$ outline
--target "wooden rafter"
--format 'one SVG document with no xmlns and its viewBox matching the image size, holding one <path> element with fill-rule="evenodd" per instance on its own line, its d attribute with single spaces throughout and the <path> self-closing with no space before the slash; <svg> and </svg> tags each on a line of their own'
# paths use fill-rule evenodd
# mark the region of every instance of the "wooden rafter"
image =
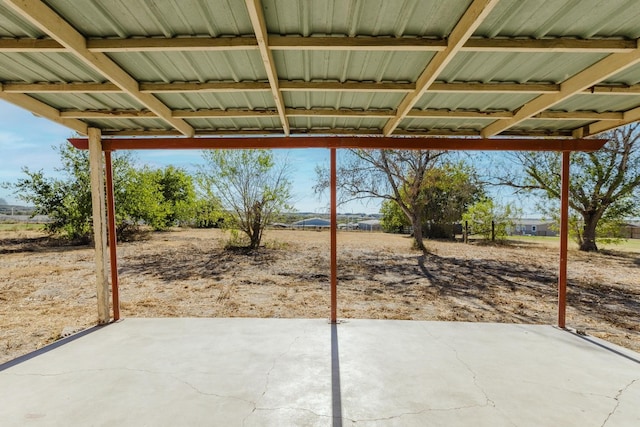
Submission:
<svg viewBox="0 0 640 427">
<path fill-rule="evenodd" d="M 551 94 L 544 94 L 537 97 L 521 107 L 512 118 L 499 120 L 492 123 L 483 129 L 482 136 L 487 137 L 494 136 L 540 112 L 541 112 L 566 99 L 604 80 L 609 77 L 626 69 L 640 62 L 640 47 L 630 52 L 611 54 L 589 67 L 567 79 L 561 85 L 560 92 Z"/>
<path fill-rule="evenodd" d="M 447 40 L 436 37 L 342 36 L 315 36 L 303 37 L 296 35 L 280 35 L 270 34 L 268 38 L 268 46 L 273 50 L 308 51 L 313 50 L 348 51 L 441 51 L 447 47 Z M 171 38 L 159 37 L 108 38 L 88 38 L 86 46 L 88 50 L 94 52 L 142 52 L 165 51 L 217 51 L 252 50 L 260 48 L 254 35 L 212 37 L 183 35 L 177 35 Z M 549 38 L 541 39 L 505 38 L 471 38 L 463 44 L 460 51 L 471 52 L 563 52 L 618 53 L 629 52 L 636 47 L 637 41 L 617 38 L 582 39 L 570 38 Z M 16 38 L 14 39 L 0 39 L 0 52 L 63 52 L 66 48 L 55 40 L 49 39 Z"/>
<path fill-rule="evenodd" d="M 638 121 L 640 121 L 640 106 L 622 113 L 622 117 L 616 121 L 607 121 L 601 120 L 595 123 L 590 124 L 573 132 L 573 136 L 576 138 L 580 138 L 593 135 L 596 135 L 603 132 Z"/>
<path fill-rule="evenodd" d="M 139 87 L 140 92 L 144 93 L 219 92 L 253 92 L 270 91 L 269 82 L 251 81 L 234 82 L 222 81 L 211 81 L 209 82 L 174 82 L 170 83 L 152 82 L 140 82 Z M 280 80 L 279 85 L 281 91 L 304 92 L 322 91 L 329 92 L 397 92 L 404 93 L 413 91 L 416 87 L 414 83 L 400 82 L 312 82 Z M 544 83 L 516 83 L 504 82 L 482 83 L 456 82 L 446 83 L 434 82 L 427 92 L 470 93 L 559 93 L 561 88 L 560 84 Z M 2 90 L 7 93 L 123 93 L 122 89 L 112 83 L 80 82 L 54 83 L 17 83 L 4 83 Z M 640 84 L 630 85 L 599 84 L 586 88 L 580 94 L 611 95 L 640 95 Z"/>
<path fill-rule="evenodd" d="M 267 75 L 276 107 L 278 111 L 285 135 L 289 135 L 289 124 L 285 114 L 285 106 L 279 86 L 278 74 L 276 70 L 272 52 L 269 47 L 267 30 L 261 3 L 261 0 L 246 0 L 246 5 L 256 37 L 262 59 Z"/>
<path fill-rule="evenodd" d="M 384 128 L 384 135 L 391 135 L 396 128 L 428 88 L 437 78 L 440 73 L 453 58 L 471 36 L 475 30 L 497 4 L 499 0 L 474 0 L 464 13 L 449 35 L 447 47 L 443 50 L 436 53 L 417 80 L 416 85 L 416 89 L 412 92 L 406 95 L 397 108 L 397 115 L 388 121 Z"/>
<path fill-rule="evenodd" d="M 340 108 L 342 109 L 320 108 L 307 109 L 303 108 L 285 108 L 286 116 L 297 117 L 315 117 L 388 118 L 396 116 L 395 110 L 381 109 L 363 110 Z M 231 118 L 254 117 L 278 117 L 278 112 L 274 109 L 237 109 L 226 109 L 172 110 L 172 116 L 179 118 Z M 422 110 L 414 109 L 408 113 L 406 117 L 413 118 L 462 118 L 498 119 L 514 117 L 514 113 L 509 111 L 484 111 L 459 109 L 455 110 L 441 109 L 428 109 Z M 148 110 L 64 110 L 59 113 L 60 118 L 90 119 L 158 118 L 156 114 Z M 608 121 L 620 121 L 624 119 L 625 112 L 563 111 L 545 111 L 531 117 L 531 119 L 558 120 L 585 120 Z"/>
<path fill-rule="evenodd" d="M 138 82 L 108 57 L 103 53 L 87 51 L 85 37 L 45 4 L 39 0 L 6 0 L 5 3 L 26 19 L 41 29 L 92 68 L 103 75 L 143 105 L 155 113 L 161 118 L 187 136 L 194 135 L 194 129 L 183 120 L 172 117 L 169 108 L 152 95 L 141 93 L 138 87 Z"/>
</svg>

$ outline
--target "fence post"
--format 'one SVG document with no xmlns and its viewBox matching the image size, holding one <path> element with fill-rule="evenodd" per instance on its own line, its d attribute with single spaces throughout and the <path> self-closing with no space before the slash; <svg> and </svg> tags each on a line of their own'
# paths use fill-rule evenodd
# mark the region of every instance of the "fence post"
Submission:
<svg viewBox="0 0 640 427">
<path fill-rule="evenodd" d="M 468 243 L 468 234 L 469 230 L 468 225 L 468 221 L 465 221 L 464 229 L 463 234 L 463 241 L 465 244 Z"/>
<path fill-rule="evenodd" d="M 494 241 L 495 241 L 495 222 L 496 221 L 492 220 L 491 225 L 491 240 Z"/>
</svg>

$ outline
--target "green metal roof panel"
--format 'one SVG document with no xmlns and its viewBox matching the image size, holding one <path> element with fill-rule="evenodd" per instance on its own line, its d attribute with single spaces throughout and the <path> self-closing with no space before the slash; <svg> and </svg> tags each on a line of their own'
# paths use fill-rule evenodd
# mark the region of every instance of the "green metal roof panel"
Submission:
<svg viewBox="0 0 640 427">
<path fill-rule="evenodd" d="M 640 84 L 640 64 L 627 68 L 627 69 L 608 78 L 602 83 L 614 84 L 618 84 L 631 85 Z"/>
<path fill-rule="evenodd" d="M 280 78 L 287 80 L 301 80 L 308 81 L 316 79 L 342 81 L 407 81 L 414 82 L 433 56 L 434 52 L 404 52 L 400 51 L 392 52 L 366 51 L 274 51 L 273 55 Z"/>
<path fill-rule="evenodd" d="M 154 95 L 158 98 L 172 109 L 189 109 L 193 110 L 206 109 L 237 109 L 241 108 L 256 109 L 262 109 L 275 108 L 275 103 L 270 92 L 228 92 L 188 93 L 159 93 Z"/>
<path fill-rule="evenodd" d="M 45 36 L 43 32 L 31 24 L 7 6 L 0 2 L 0 37 L 5 38 L 32 37 L 30 38 L 41 38 Z"/>
<path fill-rule="evenodd" d="M 212 51 L 176 52 L 142 52 L 110 53 L 109 56 L 117 63 L 138 80 L 167 82 L 178 81 L 193 81 L 202 82 L 214 80 L 237 81 L 247 80 L 251 81 L 268 79 L 260 55 L 257 50 L 229 51 L 224 52 Z"/>
<path fill-rule="evenodd" d="M 455 131 L 467 131 L 480 132 L 481 129 L 495 120 L 495 119 L 470 118 L 468 119 L 461 118 L 457 119 L 445 118 L 407 118 L 401 122 L 400 128 L 407 131 L 428 131 L 433 129 Z"/>
<path fill-rule="evenodd" d="M 447 35 L 470 4 L 470 0 L 431 0 L 427 1 L 417 0 L 390 1 L 386 0 L 342 0 L 338 1 L 324 0 L 310 1 L 288 0 L 264 0 L 263 5 L 268 31 L 277 34 L 300 34 L 305 36 L 320 34 L 366 35 L 370 36 L 381 35 L 395 36 L 408 35 L 421 36 L 425 35 L 442 37 Z"/>
<path fill-rule="evenodd" d="M 197 130 L 201 129 L 210 130 L 227 129 L 250 130 L 259 130 L 264 129 L 281 130 L 282 126 L 278 117 L 260 117 L 258 118 L 250 117 L 244 118 L 210 118 L 186 119 L 187 122 Z"/>
<path fill-rule="evenodd" d="M 388 119 L 380 118 L 362 118 L 340 117 L 289 117 L 289 122 L 292 128 L 304 128 L 321 130 L 324 129 L 380 129 L 384 126 Z"/>
<path fill-rule="evenodd" d="M 447 109 L 452 110 L 457 109 L 487 111 L 500 111 L 517 109 L 527 102 L 537 97 L 539 94 L 525 93 L 463 93 L 429 92 L 427 91 L 416 104 L 415 108 L 423 110 L 432 108 L 437 109 Z"/>
<path fill-rule="evenodd" d="M 143 106 L 128 95 L 119 93 L 40 93 L 31 95 L 35 98 L 58 109 L 69 110 L 67 109 L 90 110 L 102 110 L 125 109 L 142 110 Z"/>
<path fill-rule="evenodd" d="M 524 83 L 529 82 L 546 82 L 561 83 L 570 76 L 597 62 L 608 55 L 600 53 L 549 53 L 479 52 L 461 52 L 453 59 L 437 79 L 447 82 L 457 81 L 480 82 L 486 83 L 495 81 Z"/>
<path fill-rule="evenodd" d="M 384 92 L 365 93 L 363 92 L 348 92 L 284 92 L 283 98 L 286 105 L 293 108 L 335 108 L 360 109 L 364 110 L 371 109 L 395 109 L 405 95 L 404 93 Z"/>
<path fill-rule="evenodd" d="M 67 82 L 82 81 L 99 82 L 104 81 L 104 77 L 87 66 L 74 55 L 67 53 L 0 53 L 0 82 L 22 82 L 26 83 L 43 82 Z"/>
<path fill-rule="evenodd" d="M 182 0 L 175 2 L 163 0 L 159 1 L 137 0 L 96 0 L 79 2 L 78 0 L 48 0 L 47 3 L 60 13 L 62 13 L 73 26 L 84 34 L 91 37 L 116 37 L 159 36 L 172 37 L 176 35 L 205 35 L 212 36 L 253 34 L 253 29 L 244 2 L 231 0 Z"/>
<path fill-rule="evenodd" d="M 547 131 L 551 132 L 561 130 L 571 131 L 591 123 L 595 120 L 558 120 L 530 119 L 521 122 L 509 129 L 516 131 L 518 130 L 525 131 Z"/>
<path fill-rule="evenodd" d="M 553 106 L 553 110 L 566 111 L 576 111 L 581 110 L 585 111 L 606 112 L 623 112 L 640 106 L 640 97 L 631 95 L 608 95 L 586 94 L 575 95 L 568 99 Z"/>
<path fill-rule="evenodd" d="M 569 1 L 555 0 L 536 0 L 532 1 L 516 0 L 501 0 L 495 8 L 474 33 L 475 36 L 492 37 L 525 37 L 529 38 L 560 37 L 576 37 L 580 38 L 603 37 L 621 37 L 633 39 L 640 37 L 640 8 L 637 0 L 573 0 Z"/>
<path fill-rule="evenodd" d="M 137 119 L 109 119 L 105 120 L 101 119 L 89 119 L 85 121 L 90 125 L 101 129 L 104 131 L 137 131 L 160 130 L 167 131 L 172 130 L 171 126 L 167 124 L 164 120 L 152 118 L 139 118 Z"/>
</svg>

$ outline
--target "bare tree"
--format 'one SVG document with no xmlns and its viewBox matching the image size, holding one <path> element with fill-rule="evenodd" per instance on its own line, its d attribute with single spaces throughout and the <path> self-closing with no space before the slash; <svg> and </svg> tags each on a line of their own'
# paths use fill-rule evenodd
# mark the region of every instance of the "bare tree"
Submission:
<svg viewBox="0 0 640 427">
<path fill-rule="evenodd" d="M 597 251 L 596 238 L 599 225 L 605 222 L 618 222 L 624 218 L 638 213 L 640 196 L 640 125 L 636 124 L 614 130 L 602 135 L 609 140 L 601 150 L 591 153 L 571 153 L 571 175 L 569 205 L 582 219 L 583 227 L 577 229 L 576 238 L 582 251 Z M 523 191 L 541 192 L 543 197 L 555 207 L 560 198 L 561 170 L 560 153 L 536 153 L 524 152 L 516 155 L 517 162 L 524 173 L 500 177 L 500 182 Z"/>
<path fill-rule="evenodd" d="M 416 150 L 374 150 L 352 149 L 346 151 L 348 155 L 346 161 L 338 169 L 338 184 L 341 203 L 359 199 L 374 198 L 391 200 L 397 204 L 409 221 L 413 229 L 414 245 L 419 250 L 426 251 L 423 241 L 422 229 L 425 199 L 422 187 L 428 171 L 437 166 L 437 160 L 446 152 L 442 151 Z M 329 184 L 328 170 L 324 168 L 316 168 L 318 183 L 315 188 L 316 192 L 320 192 L 327 188 Z"/>
</svg>

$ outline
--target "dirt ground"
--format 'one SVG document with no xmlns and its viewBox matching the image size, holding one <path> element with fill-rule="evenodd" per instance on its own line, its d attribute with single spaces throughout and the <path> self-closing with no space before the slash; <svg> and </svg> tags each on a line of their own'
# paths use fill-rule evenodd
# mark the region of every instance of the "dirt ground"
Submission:
<svg viewBox="0 0 640 427">
<path fill-rule="evenodd" d="M 434 241 L 427 242 L 431 254 L 423 255 L 410 249 L 410 240 L 406 236 L 358 232 L 340 232 L 338 236 L 339 251 L 338 316 L 342 318 L 361 318 L 552 324 L 556 322 L 558 249 L 541 243 L 513 242 L 507 245 L 468 244 Z M 266 233 L 266 248 L 250 253 L 223 249 L 228 236 L 217 230 L 182 230 L 152 234 L 149 240 L 121 244 L 118 248 L 122 317 L 265 317 L 328 318 L 330 312 L 329 275 L 329 232 L 276 230 Z M 88 247 L 62 246 L 36 231 L 0 231 L 0 363 L 32 351 L 65 336 L 95 324 L 97 315 L 95 289 L 93 250 Z M 571 251 L 569 255 L 569 274 L 567 326 L 640 352 L 640 253 L 613 253 L 587 254 Z"/>
</svg>

